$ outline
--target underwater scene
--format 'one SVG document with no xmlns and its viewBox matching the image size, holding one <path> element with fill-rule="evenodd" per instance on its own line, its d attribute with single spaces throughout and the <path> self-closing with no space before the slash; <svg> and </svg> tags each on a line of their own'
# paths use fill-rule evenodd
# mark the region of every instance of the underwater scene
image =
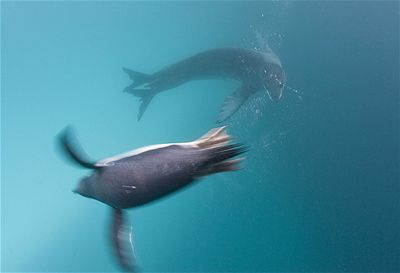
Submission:
<svg viewBox="0 0 400 273">
<path fill-rule="evenodd" d="M 1 272 L 400 272 L 400 5 L 397 1 L 1 1 Z"/>
</svg>

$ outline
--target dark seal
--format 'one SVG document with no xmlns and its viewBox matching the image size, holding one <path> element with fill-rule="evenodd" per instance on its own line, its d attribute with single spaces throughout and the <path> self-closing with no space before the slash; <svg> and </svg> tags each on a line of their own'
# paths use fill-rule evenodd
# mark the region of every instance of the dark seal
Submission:
<svg viewBox="0 0 400 273">
<path fill-rule="evenodd" d="M 152 145 L 94 162 L 87 159 L 68 129 L 64 130 L 60 135 L 59 139 L 63 150 L 68 158 L 81 167 L 92 169 L 92 173 L 81 180 L 75 192 L 83 196 L 97 200 L 111 206 L 113 212 L 111 230 L 112 244 L 119 262 L 123 269 L 130 271 L 136 271 L 135 256 L 132 241 L 132 229 L 125 217 L 123 209 L 137 207 L 159 199 L 185 187 L 191 184 L 199 178 L 215 173 L 233 171 L 239 169 L 239 163 L 243 158 L 233 159 L 247 150 L 242 145 L 230 144 L 231 137 L 225 132 L 225 126 L 210 131 L 202 137 L 192 142 Z"/>
<path fill-rule="evenodd" d="M 218 117 L 217 122 L 221 122 L 227 119 L 238 110 L 243 103 L 254 93 L 261 90 L 265 90 L 272 101 L 277 101 L 281 98 L 284 85 L 286 81 L 286 76 L 280 60 L 268 46 L 264 51 L 258 51 L 249 49 L 237 48 L 223 48 L 210 50 L 202 52 L 171 65 L 153 74 L 146 74 L 123 68 L 133 81 L 133 83 L 123 90 L 141 98 L 141 104 L 138 115 L 139 121 L 153 97 L 160 92 L 166 90 L 176 87 L 189 81 L 202 79 L 215 78 L 229 78 L 240 81 L 241 85 L 229 96 L 225 100 L 222 108 Z"/>
</svg>

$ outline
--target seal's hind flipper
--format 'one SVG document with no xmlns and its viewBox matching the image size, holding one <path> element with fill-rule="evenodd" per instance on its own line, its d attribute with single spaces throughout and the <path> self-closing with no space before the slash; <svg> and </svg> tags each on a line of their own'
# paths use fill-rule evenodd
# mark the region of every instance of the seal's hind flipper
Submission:
<svg viewBox="0 0 400 273">
<path fill-rule="evenodd" d="M 221 146 L 210 148 L 207 152 L 209 157 L 205 164 L 209 165 L 220 164 L 225 162 L 248 151 L 248 147 L 244 145 L 235 143 L 233 144 L 225 144 Z"/>
<path fill-rule="evenodd" d="M 151 75 L 135 71 L 126 68 L 122 68 L 124 72 L 126 72 L 129 76 L 132 81 L 133 79 L 133 84 L 126 88 L 135 88 L 148 82 L 151 80 Z"/>
<path fill-rule="evenodd" d="M 245 159 L 243 158 L 234 158 L 248 151 L 247 146 L 236 143 L 230 144 L 231 136 L 226 131 L 226 126 L 212 129 L 196 141 L 192 142 L 197 148 L 201 150 L 205 157 L 201 167 L 197 171 L 196 176 L 199 177 L 215 173 L 233 171 L 240 169 L 239 163 Z"/>
<path fill-rule="evenodd" d="M 156 93 L 153 90 L 149 89 L 134 89 L 128 88 L 123 91 L 133 94 L 135 96 L 140 98 L 140 102 L 141 102 L 139 109 L 138 115 L 137 116 L 137 120 L 139 121 L 143 115 L 149 104 L 153 98 Z"/>
<path fill-rule="evenodd" d="M 137 272 L 138 268 L 135 263 L 136 263 L 136 257 L 133 245 L 133 235 L 132 226 L 126 223 L 126 219 L 125 214 L 121 209 L 113 208 L 112 216 L 111 233 L 112 242 L 113 248 L 119 264 L 122 269 L 129 272 Z"/>
<path fill-rule="evenodd" d="M 226 130 L 226 126 L 222 126 L 222 127 L 212 129 L 205 134 L 194 142 L 197 147 L 202 148 L 208 148 L 222 144 L 228 143 L 230 141 L 230 137 L 227 133 Z"/>
<path fill-rule="evenodd" d="M 58 140 L 61 147 L 63 151 L 65 156 L 72 162 L 82 167 L 93 169 L 101 168 L 102 167 L 95 164 L 95 163 L 89 160 L 81 148 L 78 142 L 75 138 L 70 127 L 66 127 L 58 136 Z"/>
<path fill-rule="evenodd" d="M 218 117 L 217 119 L 217 123 L 220 123 L 224 121 L 234 114 L 240 107 L 248 98 L 252 93 L 252 89 L 246 85 L 242 85 L 231 95 L 227 97 L 226 98 L 224 102 Z"/>
<path fill-rule="evenodd" d="M 245 157 L 233 159 L 236 157 L 248 151 L 248 147 L 238 144 L 225 144 L 214 147 L 208 148 L 204 150 L 206 157 L 203 164 L 198 170 L 196 174 L 199 177 L 216 173 L 223 172 L 235 171 L 240 169 L 240 164 L 244 159 Z"/>
<path fill-rule="evenodd" d="M 236 171 L 241 169 L 239 164 L 246 158 L 236 158 L 238 159 L 227 160 L 210 166 L 198 172 L 197 176 L 204 176 L 217 173 L 224 172 Z"/>
</svg>

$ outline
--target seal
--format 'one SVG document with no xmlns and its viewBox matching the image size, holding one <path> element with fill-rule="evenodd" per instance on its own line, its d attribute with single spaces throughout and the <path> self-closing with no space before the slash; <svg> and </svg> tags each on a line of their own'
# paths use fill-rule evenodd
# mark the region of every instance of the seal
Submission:
<svg viewBox="0 0 400 273">
<path fill-rule="evenodd" d="M 122 68 L 134 82 L 123 90 L 132 94 L 140 98 L 141 102 L 138 114 L 138 120 L 140 120 L 147 107 L 154 96 L 163 91 L 176 87 L 189 81 L 202 79 L 215 78 L 229 78 L 240 81 L 241 85 L 229 96 L 225 99 L 217 120 L 218 123 L 223 122 L 236 112 L 245 101 L 254 93 L 261 90 L 265 90 L 272 101 L 277 101 L 281 98 L 283 89 L 286 82 L 286 75 L 282 67 L 281 61 L 277 56 L 269 47 L 265 47 L 263 51 L 240 48 L 224 48 L 214 49 L 202 52 L 180 61 L 165 68 L 153 74 L 146 74 L 125 68 Z"/>
<path fill-rule="evenodd" d="M 135 255 L 132 241 L 133 233 L 123 210 L 144 205 L 164 197 L 189 185 L 200 178 L 211 174 L 234 171 L 239 169 L 239 163 L 245 158 L 235 158 L 248 150 L 244 146 L 236 143 L 230 144 L 231 138 L 226 132 L 226 127 L 214 128 L 200 138 L 192 142 L 161 144 L 144 147 L 95 162 L 89 160 L 72 136 L 71 130 L 67 127 L 59 136 L 59 141 L 64 153 L 71 161 L 79 166 L 91 169 L 92 173 L 81 180 L 74 192 L 86 197 L 95 199 L 112 207 L 111 241 L 118 261 L 122 268 L 129 271 L 137 271 Z"/>
</svg>

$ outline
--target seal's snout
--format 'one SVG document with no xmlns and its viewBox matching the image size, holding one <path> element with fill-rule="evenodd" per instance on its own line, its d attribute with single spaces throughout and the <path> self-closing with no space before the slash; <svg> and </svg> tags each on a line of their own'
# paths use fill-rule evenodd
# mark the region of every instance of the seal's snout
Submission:
<svg viewBox="0 0 400 273">
<path fill-rule="evenodd" d="M 78 187 L 75 187 L 72 191 L 73 193 L 82 195 L 83 190 L 83 186 L 81 181 L 77 186 Z"/>
<path fill-rule="evenodd" d="M 278 102 L 281 98 L 281 94 L 277 96 L 270 96 L 271 101 L 276 102 Z"/>
<path fill-rule="evenodd" d="M 268 90 L 267 93 L 269 97 L 272 102 L 277 102 L 281 99 L 282 95 L 282 90 L 273 90 L 275 91 Z"/>
<path fill-rule="evenodd" d="M 92 186 L 93 180 L 92 182 L 93 177 L 92 176 L 88 176 L 81 179 L 81 180 L 73 191 L 75 193 L 83 196 L 86 197 L 92 198 L 93 194 L 92 190 Z"/>
</svg>

